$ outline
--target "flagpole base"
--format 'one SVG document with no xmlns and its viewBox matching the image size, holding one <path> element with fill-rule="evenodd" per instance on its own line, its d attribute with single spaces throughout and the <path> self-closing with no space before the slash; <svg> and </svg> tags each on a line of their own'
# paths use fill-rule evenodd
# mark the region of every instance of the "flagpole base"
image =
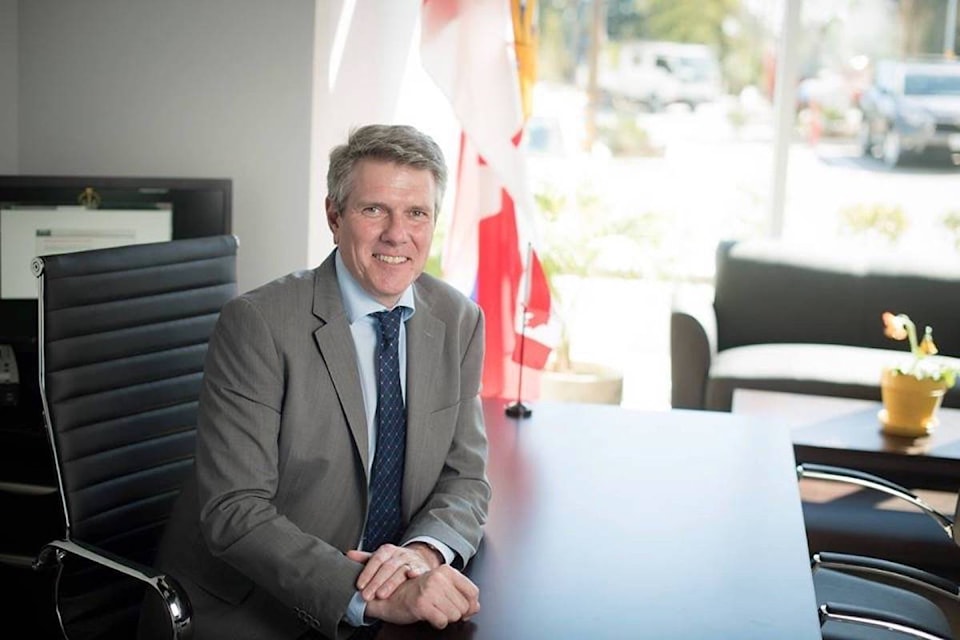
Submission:
<svg viewBox="0 0 960 640">
<path fill-rule="evenodd" d="M 505 414 L 510 417 L 515 418 L 529 418 L 532 414 L 532 410 L 521 402 L 517 401 L 508 405 L 505 409 Z"/>
</svg>

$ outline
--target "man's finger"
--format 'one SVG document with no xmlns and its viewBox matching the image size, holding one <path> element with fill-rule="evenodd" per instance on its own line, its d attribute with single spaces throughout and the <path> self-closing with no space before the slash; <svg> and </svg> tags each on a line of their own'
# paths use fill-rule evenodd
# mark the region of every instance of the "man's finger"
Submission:
<svg viewBox="0 0 960 640">
<path fill-rule="evenodd" d="M 459 592 L 467 599 L 471 601 L 476 601 L 479 596 L 479 589 L 467 576 L 451 567 L 441 568 L 455 588 Z"/>
<path fill-rule="evenodd" d="M 362 595 L 365 600 L 369 601 L 375 597 L 379 597 L 379 590 L 393 581 L 393 586 L 388 588 L 390 593 L 397 586 L 407 579 L 406 575 L 411 565 L 402 561 L 402 558 L 395 557 L 386 561 L 377 568 L 376 572 L 366 583 L 361 589 Z"/>
<path fill-rule="evenodd" d="M 396 582 L 387 587 L 387 594 L 392 593 L 396 586 L 405 580 L 417 577 L 429 571 L 430 567 L 416 551 L 403 547 L 398 547 L 391 545 L 384 545 L 370 556 L 358 579 L 357 584 L 365 600 L 369 601 L 374 597 L 389 597 L 389 595 L 381 595 L 378 590 L 391 580 Z"/>
<path fill-rule="evenodd" d="M 437 595 L 427 610 L 431 610 L 427 615 L 429 621 L 435 626 L 442 629 L 450 623 L 463 619 L 466 611 L 469 610 L 469 605 L 462 595 L 454 590 L 451 590 Z M 437 624 L 438 620 L 442 624 Z"/>
<path fill-rule="evenodd" d="M 411 566 L 408 562 L 399 567 L 397 571 L 386 580 L 376 591 L 376 597 L 382 599 L 389 598 L 399 586 L 409 579 L 414 578 L 424 573 L 420 568 Z"/>
<path fill-rule="evenodd" d="M 364 563 L 368 560 L 371 555 L 369 552 L 367 552 L 356 550 L 348 550 L 346 554 L 348 558 L 357 562 Z"/>
<path fill-rule="evenodd" d="M 358 578 L 357 583 L 357 588 L 362 591 L 370 587 L 371 581 L 375 581 L 375 583 L 370 591 L 370 597 L 380 585 L 392 572 L 386 576 L 381 577 L 377 580 L 377 576 L 383 565 L 389 562 L 399 548 L 388 544 L 382 546 L 368 555 L 365 565 Z M 370 600 L 365 594 L 365 599 Z"/>
</svg>

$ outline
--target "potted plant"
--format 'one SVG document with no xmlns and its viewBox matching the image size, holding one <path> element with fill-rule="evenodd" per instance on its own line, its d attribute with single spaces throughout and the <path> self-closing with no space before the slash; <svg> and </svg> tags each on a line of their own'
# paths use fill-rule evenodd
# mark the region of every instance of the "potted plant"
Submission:
<svg viewBox="0 0 960 640">
<path fill-rule="evenodd" d="M 936 357 L 938 351 L 933 339 L 931 326 L 926 326 L 923 337 L 918 340 L 916 326 L 908 315 L 884 312 L 882 316 L 885 336 L 897 340 L 908 340 L 912 357 L 905 364 L 884 368 L 881 378 L 881 392 L 883 407 L 879 416 L 885 433 L 898 436 L 917 437 L 930 434 L 937 422 L 936 413 L 947 390 L 955 384 L 958 370 L 954 364 Z"/>
<path fill-rule="evenodd" d="M 574 203 L 559 191 L 547 188 L 535 194 L 535 201 L 545 220 L 545 244 L 540 256 L 543 268 L 549 282 L 560 330 L 559 340 L 540 379 L 540 398 L 559 401 L 618 404 L 622 401 L 623 373 L 615 368 L 599 363 L 576 361 L 571 357 L 571 336 L 570 319 L 574 311 L 578 295 L 584 286 L 589 286 L 589 277 L 595 275 L 594 267 L 603 251 L 603 239 L 618 234 L 603 220 L 603 208 L 595 197 L 587 193 L 578 193 Z"/>
</svg>

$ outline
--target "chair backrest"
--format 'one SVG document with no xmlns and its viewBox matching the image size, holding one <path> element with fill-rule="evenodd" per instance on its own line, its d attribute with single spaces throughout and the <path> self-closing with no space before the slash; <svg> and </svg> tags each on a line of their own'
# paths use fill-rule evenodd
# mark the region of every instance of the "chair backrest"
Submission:
<svg viewBox="0 0 960 640">
<path fill-rule="evenodd" d="M 236 237 L 215 236 L 40 257 L 33 262 L 39 281 L 40 385 L 47 427 L 56 464 L 68 539 L 84 542 L 150 567 L 165 525 L 186 474 L 192 469 L 199 392 L 208 340 L 223 304 L 236 295 Z"/>
<path fill-rule="evenodd" d="M 960 545 L 960 495 L 958 498 L 955 508 L 954 521 L 952 533 L 954 541 L 957 545 Z"/>
</svg>

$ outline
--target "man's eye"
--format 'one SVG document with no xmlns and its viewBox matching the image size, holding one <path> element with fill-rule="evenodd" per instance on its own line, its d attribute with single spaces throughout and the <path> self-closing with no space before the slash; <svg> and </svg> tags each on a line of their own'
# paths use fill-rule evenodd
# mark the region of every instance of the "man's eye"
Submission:
<svg viewBox="0 0 960 640">
<path fill-rule="evenodd" d="M 382 213 L 382 209 L 377 206 L 367 206 L 369 207 L 364 207 L 361 211 L 364 215 L 369 216 L 377 216 Z"/>
<path fill-rule="evenodd" d="M 410 213 L 414 218 L 418 218 L 429 219 L 430 215 L 428 212 L 420 210 L 414 210 Z"/>
</svg>

